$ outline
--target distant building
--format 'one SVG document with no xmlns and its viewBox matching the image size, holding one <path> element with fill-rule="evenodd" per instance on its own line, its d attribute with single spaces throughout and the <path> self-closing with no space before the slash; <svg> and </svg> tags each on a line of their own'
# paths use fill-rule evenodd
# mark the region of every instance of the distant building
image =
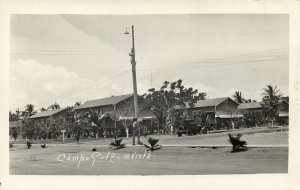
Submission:
<svg viewBox="0 0 300 190">
<path fill-rule="evenodd" d="M 35 121 L 39 122 L 44 121 L 49 118 L 52 117 L 56 117 L 63 116 L 61 117 L 66 118 L 67 116 L 67 112 L 69 109 L 69 107 L 65 107 L 65 108 L 56 109 L 52 110 L 49 110 L 43 111 L 29 117 L 29 119 L 35 120 Z"/>
<path fill-rule="evenodd" d="M 222 126 L 226 126 L 227 128 L 232 127 L 234 127 L 234 123 L 236 119 L 243 117 L 243 116 L 239 111 L 238 109 L 239 103 L 235 102 L 235 101 L 228 97 L 221 97 L 223 98 L 218 98 L 202 100 L 198 101 L 191 110 L 190 112 L 193 119 L 196 119 L 201 117 L 203 120 L 203 115 L 207 124 L 210 125 L 215 128 L 218 129 Z"/>
<path fill-rule="evenodd" d="M 278 111 L 275 118 L 276 122 L 280 124 L 284 124 L 288 125 L 289 121 L 289 103 L 285 100 L 280 100 L 279 103 L 278 107 Z"/>
</svg>

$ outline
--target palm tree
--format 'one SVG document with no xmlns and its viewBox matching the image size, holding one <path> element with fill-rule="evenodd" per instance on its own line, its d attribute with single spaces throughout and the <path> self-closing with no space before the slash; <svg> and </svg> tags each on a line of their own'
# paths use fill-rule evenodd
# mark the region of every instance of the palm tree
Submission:
<svg viewBox="0 0 300 190">
<path fill-rule="evenodd" d="M 273 121 L 278 109 L 278 107 L 279 101 L 282 95 L 281 93 L 280 95 L 280 91 L 281 90 L 277 89 L 277 86 L 267 85 L 266 88 L 263 89 L 264 92 L 262 94 L 263 98 L 263 102 L 264 102 L 267 108 L 269 116 L 273 118 Z"/>
<path fill-rule="evenodd" d="M 233 96 L 234 100 L 239 103 L 243 103 L 244 102 L 244 98 L 242 96 L 242 92 L 240 91 L 235 91 L 235 94 Z"/>
<path fill-rule="evenodd" d="M 32 104 L 28 104 L 25 106 L 25 110 L 29 116 L 32 116 L 34 113 L 34 105 Z"/>
<path fill-rule="evenodd" d="M 89 120 L 90 120 L 93 131 L 96 133 L 97 139 L 98 137 L 98 135 L 100 127 L 103 121 L 106 117 L 105 113 L 104 115 L 101 109 L 97 110 L 91 109 L 90 111 Z"/>
</svg>

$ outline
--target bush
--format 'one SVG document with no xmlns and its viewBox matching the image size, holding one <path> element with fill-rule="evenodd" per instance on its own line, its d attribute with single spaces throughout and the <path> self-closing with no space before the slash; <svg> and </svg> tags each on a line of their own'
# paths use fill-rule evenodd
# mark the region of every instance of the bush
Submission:
<svg viewBox="0 0 300 190">
<path fill-rule="evenodd" d="M 123 144 L 121 143 L 123 139 L 122 138 L 118 138 L 116 139 L 109 144 L 113 147 L 115 147 L 115 149 L 118 149 L 125 148 L 125 144 Z"/>
<path fill-rule="evenodd" d="M 10 142 L 9 144 L 9 148 L 13 148 L 13 143 Z"/>
<path fill-rule="evenodd" d="M 177 133 L 178 137 L 181 137 L 183 133 L 181 132 L 183 131 L 178 131 Z"/>
<path fill-rule="evenodd" d="M 159 140 L 160 139 L 155 139 L 151 137 L 149 137 L 148 142 L 150 145 L 150 146 L 145 144 L 144 146 L 149 149 L 146 151 L 150 151 L 148 150 L 153 151 L 163 148 L 162 147 L 162 146 L 157 144 Z"/>
<path fill-rule="evenodd" d="M 20 127 L 13 127 L 9 128 L 9 134 L 14 138 L 15 142 L 16 140 L 19 135 L 21 130 L 20 131 Z"/>
<path fill-rule="evenodd" d="M 32 145 L 32 143 L 28 141 L 27 140 L 27 145 L 28 149 L 30 149 Z"/>
<path fill-rule="evenodd" d="M 230 152 L 235 152 L 246 151 L 247 149 L 247 142 L 245 141 L 241 141 L 240 139 L 242 135 L 241 133 L 235 136 L 232 136 L 229 132 L 229 141 L 232 145 L 232 151 Z"/>
</svg>

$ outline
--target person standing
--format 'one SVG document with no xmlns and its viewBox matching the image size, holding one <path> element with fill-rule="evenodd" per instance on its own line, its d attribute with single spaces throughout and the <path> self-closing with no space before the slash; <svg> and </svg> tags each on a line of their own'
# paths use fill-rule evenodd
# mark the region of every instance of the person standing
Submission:
<svg viewBox="0 0 300 190">
<path fill-rule="evenodd" d="M 132 134 L 133 140 L 132 138 L 133 142 L 133 145 L 135 145 L 135 135 L 137 128 L 137 118 L 134 118 L 133 121 L 133 129 Z"/>
</svg>

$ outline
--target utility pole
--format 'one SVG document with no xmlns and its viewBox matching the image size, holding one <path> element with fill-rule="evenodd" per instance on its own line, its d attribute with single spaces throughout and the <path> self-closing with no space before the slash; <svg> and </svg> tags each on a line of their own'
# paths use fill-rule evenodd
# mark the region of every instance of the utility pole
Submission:
<svg viewBox="0 0 300 190">
<path fill-rule="evenodd" d="M 132 46 L 131 53 L 129 54 L 131 57 L 132 70 L 133 86 L 134 103 L 135 115 L 136 120 L 138 117 L 138 104 L 137 89 L 136 72 L 136 66 L 135 53 L 134 36 L 134 27 L 132 24 Z M 138 128 L 133 130 L 136 131 L 137 129 L 138 135 L 138 144 L 140 144 L 140 128 L 137 121 L 137 123 L 136 127 Z M 133 133 L 133 144 L 135 144 L 135 137 Z"/>
</svg>

